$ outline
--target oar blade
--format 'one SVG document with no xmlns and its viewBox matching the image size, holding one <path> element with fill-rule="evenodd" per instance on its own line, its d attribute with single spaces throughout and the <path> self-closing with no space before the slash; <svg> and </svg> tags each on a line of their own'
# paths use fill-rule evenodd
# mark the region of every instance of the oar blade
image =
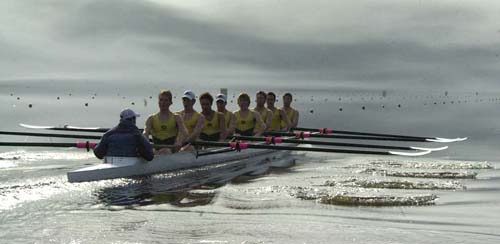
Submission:
<svg viewBox="0 0 500 244">
<path fill-rule="evenodd" d="M 435 151 L 439 151 L 448 149 L 448 146 L 445 146 L 437 148 L 432 148 L 416 147 L 412 147 L 414 146 L 410 147 L 411 149 L 423 151 L 431 151 L 431 152 Z"/>
<path fill-rule="evenodd" d="M 426 155 L 430 153 L 431 153 L 431 151 L 427 151 L 413 152 L 405 152 L 393 151 L 389 151 L 389 154 L 393 155 L 402 156 L 414 157 Z"/>
<path fill-rule="evenodd" d="M 448 143 L 459 142 L 467 140 L 467 137 L 463 138 L 443 138 L 437 137 L 435 138 L 425 139 L 430 142 L 444 143 Z"/>
</svg>

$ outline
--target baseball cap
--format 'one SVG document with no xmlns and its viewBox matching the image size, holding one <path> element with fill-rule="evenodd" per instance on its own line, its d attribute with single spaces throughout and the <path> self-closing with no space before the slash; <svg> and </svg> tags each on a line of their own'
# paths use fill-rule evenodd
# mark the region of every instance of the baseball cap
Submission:
<svg viewBox="0 0 500 244">
<path fill-rule="evenodd" d="M 215 98 L 216 102 L 218 101 L 222 101 L 226 103 L 227 102 L 227 98 L 226 95 L 222 94 L 217 94 L 216 99 Z"/>
<path fill-rule="evenodd" d="M 128 119 L 136 117 L 140 117 L 140 114 L 135 113 L 132 109 L 127 108 L 125 109 L 120 113 L 120 117 L 123 121 L 123 119 Z"/>
<path fill-rule="evenodd" d="M 190 90 L 186 90 L 183 95 L 182 98 L 188 98 L 190 100 L 195 100 L 196 96 L 195 96 L 194 92 L 193 92 Z"/>
</svg>

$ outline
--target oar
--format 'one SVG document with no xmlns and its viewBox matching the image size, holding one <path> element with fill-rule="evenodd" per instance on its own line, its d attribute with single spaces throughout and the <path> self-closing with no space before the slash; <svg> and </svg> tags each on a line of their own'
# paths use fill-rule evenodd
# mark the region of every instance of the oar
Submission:
<svg viewBox="0 0 500 244">
<path fill-rule="evenodd" d="M 320 145 L 332 146 L 347 147 L 373 148 L 385 149 L 402 150 L 410 150 L 433 151 L 437 151 L 444 150 L 448 148 L 447 146 L 436 148 L 427 148 L 408 146 L 410 147 L 400 146 L 390 146 L 384 145 L 366 144 L 344 143 L 324 141 L 303 140 L 297 139 L 290 139 L 278 137 L 262 137 L 240 136 L 235 136 L 233 137 L 239 140 L 254 141 L 263 141 L 268 144 L 291 143 L 303 144 Z"/>
<path fill-rule="evenodd" d="M 431 140 L 426 139 L 410 138 L 383 137 L 363 136 L 354 136 L 338 135 L 322 134 L 316 133 L 318 134 L 307 132 L 280 132 L 275 131 L 267 133 L 267 135 L 280 136 L 287 136 L 294 137 L 298 139 L 303 139 L 311 137 L 323 138 L 338 139 L 364 140 L 369 140 L 392 141 L 399 141 L 420 142 L 431 142 Z M 434 142 L 445 142 L 443 141 L 432 141 Z"/>
<path fill-rule="evenodd" d="M 69 131 L 88 132 L 105 132 L 109 130 L 111 128 L 91 127 L 79 127 L 66 125 L 64 126 L 50 126 L 32 125 L 20 123 L 19 125 L 26 128 L 33 129 L 41 129 L 50 130 Z"/>
<path fill-rule="evenodd" d="M 311 147 L 280 146 L 261 144 L 253 144 L 241 142 L 229 142 L 231 143 L 223 142 L 196 141 L 190 144 L 201 146 L 224 147 L 228 147 L 233 150 L 238 151 L 249 148 L 260 149 L 284 150 L 295 151 L 323 152 L 338 153 L 363 154 L 386 155 L 414 156 L 420 156 L 425 155 L 430 153 L 431 151 L 412 152 L 412 153 L 407 152 L 387 151 L 368 151 L 362 150 L 340 149 Z M 207 155 L 202 153 L 197 156 L 202 156 Z"/>
<path fill-rule="evenodd" d="M 97 144 L 98 143 L 91 142 L 85 141 L 87 142 L 66 143 L 58 143 L 46 142 L 48 143 L 42 142 L 0 142 L 0 146 L 13 146 L 32 147 L 67 147 L 82 148 L 87 149 L 87 151 L 94 148 Z"/>
<path fill-rule="evenodd" d="M 101 136 L 88 135 L 84 135 L 64 134 L 59 134 L 45 133 L 41 133 L 21 132 L 14 132 L 4 131 L 0 131 L 0 135 L 10 135 L 27 136 L 44 137 L 48 137 L 67 138 L 86 139 L 94 139 L 98 140 L 101 139 Z"/>
<path fill-rule="evenodd" d="M 455 142 L 467 140 L 467 137 L 463 138 L 457 138 L 453 139 L 449 138 L 431 137 L 419 136 L 411 136 L 405 135 L 389 134 L 375 133 L 363 132 L 351 131 L 335 130 L 327 128 L 313 128 L 297 127 L 292 130 L 313 132 L 317 132 L 321 134 L 338 134 L 361 135 L 366 136 L 385 137 L 404 138 L 411 139 L 415 139 L 426 140 L 436 142 Z"/>
</svg>

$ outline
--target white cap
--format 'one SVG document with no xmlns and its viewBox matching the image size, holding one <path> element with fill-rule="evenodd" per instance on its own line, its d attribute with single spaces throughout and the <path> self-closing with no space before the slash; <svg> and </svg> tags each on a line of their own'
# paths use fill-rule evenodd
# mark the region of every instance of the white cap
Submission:
<svg viewBox="0 0 500 244">
<path fill-rule="evenodd" d="M 134 112 L 134 111 L 128 108 L 124 109 L 120 114 L 120 116 L 121 120 L 128 119 L 136 117 L 138 117 L 141 115 Z"/>
<path fill-rule="evenodd" d="M 216 102 L 218 101 L 222 101 L 226 103 L 227 102 L 227 98 L 226 95 L 225 95 L 221 93 L 219 94 L 217 94 L 216 99 L 215 98 Z"/>
<path fill-rule="evenodd" d="M 190 100 L 195 100 L 196 98 L 195 93 L 190 90 L 186 90 L 183 95 L 182 98 L 188 98 Z"/>
</svg>

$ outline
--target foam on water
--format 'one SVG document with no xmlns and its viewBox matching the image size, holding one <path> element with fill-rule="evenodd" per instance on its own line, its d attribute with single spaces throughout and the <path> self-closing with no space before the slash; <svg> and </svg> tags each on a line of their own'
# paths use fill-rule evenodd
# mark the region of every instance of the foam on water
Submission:
<svg viewBox="0 0 500 244">
<path fill-rule="evenodd" d="M 387 179 L 359 179 L 354 178 L 338 182 L 329 180 L 324 183 L 324 186 L 330 186 L 341 185 L 347 187 L 379 188 L 398 189 L 411 189 L 434 190 L 457 190 L 466 189 L 462 182 L 456 181 L 417 181 L 403 180 L 393 179 L 395 180 Z"/>
</svg>

